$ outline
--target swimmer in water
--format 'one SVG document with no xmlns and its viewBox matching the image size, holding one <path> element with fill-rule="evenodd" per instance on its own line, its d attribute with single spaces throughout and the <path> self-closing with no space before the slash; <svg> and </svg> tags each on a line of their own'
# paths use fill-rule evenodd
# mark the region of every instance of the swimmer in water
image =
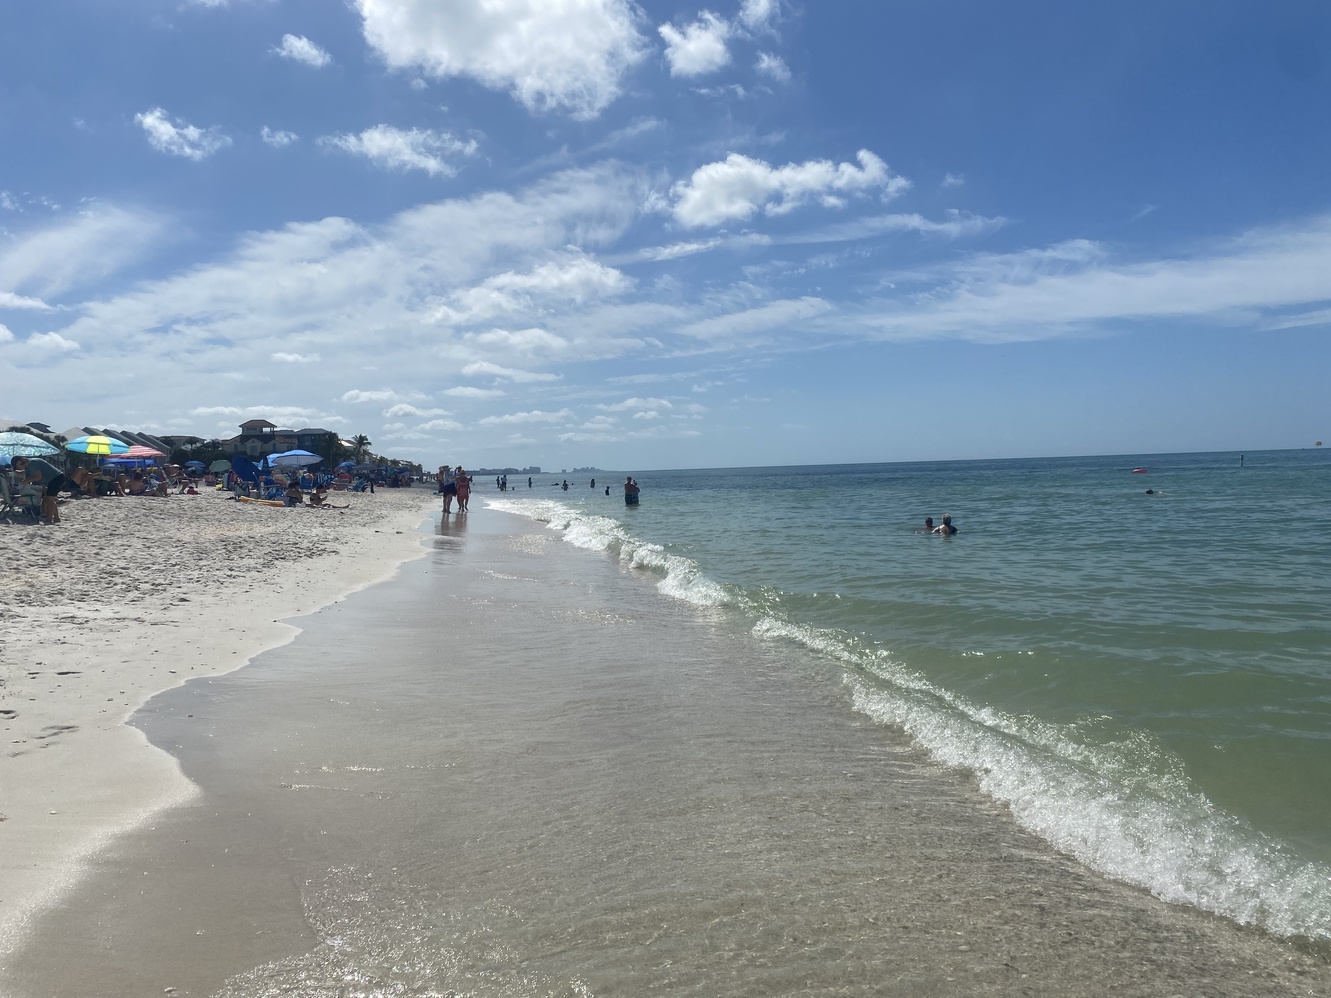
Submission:
<svg viewBox="0 0 1331 998">
<path fill-rule="evenodd" d="M 946 536 L 954 535 L 958 532 L 957 528 L 952 525 L 950 514 L 945 513 L 942 517 L 942 521 L 940 525 L 934 529 L 934 533 Z"/>
</svg>

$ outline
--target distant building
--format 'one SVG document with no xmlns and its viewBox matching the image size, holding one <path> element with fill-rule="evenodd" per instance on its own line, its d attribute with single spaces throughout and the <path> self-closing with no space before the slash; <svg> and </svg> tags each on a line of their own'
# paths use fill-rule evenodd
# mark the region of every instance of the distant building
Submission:
<svg viewBox="0 0 1331 998">
<path fill-rule="evenodd" d="M 266 455 L 296 449 L 306 450 L 315 453 L 325 453 L 331 441 L 337 439 L 336 434 L 324 428 L 304 428 L 297 430 L 279 428 L 276 424 L 260 419 L 250 419 L 239 425 L 240 433 L 234 437 L 222 442 L 222 450 L 229 455 L 242 453 L 254 460 Z"/>
</svg>

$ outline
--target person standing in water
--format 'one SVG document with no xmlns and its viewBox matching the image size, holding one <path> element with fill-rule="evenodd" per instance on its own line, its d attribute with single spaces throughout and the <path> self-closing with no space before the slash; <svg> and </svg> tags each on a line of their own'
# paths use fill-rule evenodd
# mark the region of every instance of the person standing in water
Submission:
<svg viewBox="0 0 1331 998">
<path fill-rule="evenodd" d="M 951 536 L 958 532 L 957 528 L 952 525 L 951 514 L 945 513 L 942 517 L 942 521 L 940 525 L 934 529 L 935 533 L 945 536 Z"/>
</svg>

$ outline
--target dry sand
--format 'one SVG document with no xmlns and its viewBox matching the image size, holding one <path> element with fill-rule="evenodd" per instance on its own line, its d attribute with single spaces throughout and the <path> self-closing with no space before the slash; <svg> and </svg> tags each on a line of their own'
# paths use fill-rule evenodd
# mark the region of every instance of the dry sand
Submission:
<svg viewBox="0 0 1331 998">
<path fill-rule="evenodd" d="M 235 670 L 259 652 L 288 642 L 299 630 L 282 619 L 311 612 L 391 575 L 402 562 L 424 554 L 416 528 L 438 500 L 426 487 L 336 497 L 348 510 L 289 509 L 238 503 L 211 489 L 197 496 L 84 500 L 62 505 L 60 525 L 0 524 L 0 731 L 5 749 L 0 761 L 0 962 L 16 948 L 33 913 L 54 902 L 75 882 L 85 861 L 114 836 L 196 792 L 172 756 L 153 747 L 125 721 L 147 698 L 192 678 Z"/>
</svg>

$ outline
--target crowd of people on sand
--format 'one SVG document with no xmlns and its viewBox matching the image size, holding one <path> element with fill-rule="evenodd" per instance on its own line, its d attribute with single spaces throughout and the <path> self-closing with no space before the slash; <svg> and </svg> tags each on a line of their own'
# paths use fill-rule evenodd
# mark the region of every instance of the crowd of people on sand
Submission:
<svg viewBox="0 0 1331 998">
<path fill-rule="evenodd" d="M 10 459 L 8 467 L 0 467 L 0 485 L 7 503 L 14 508 L 32 513 L 34 518 L 48 524 L 60 523 L 60 506 L 71 499 L 142 496 L 167 496 L 174 492 L 196 494 L 202 480 L 188 476 L 180 466 L 170 465 L 127 470 L 102 466 L 96 469 L 77 467 L 64 471 L 43 457 L 16 456 Z"/>
<path fill-rule="evenodd" d="M 72 500 L 119 497 L 167 497 L 173 495 L 198 495 L 204 488 L 230 492 L 229 498 L 258 498 L 290 507 L 345 509 L 348 505 L 329 502 L 329 490 L 373 491 L 374 484 L 401 487 L 411 484 L 391 477 L 375 478 L 313 473 L 308 469 L 268 470 L 250 480 L 231 470 L 215 473 L 174 464 L 151 464 L 130 468 L 105 463 L 92 467 L 76 466 L 64 470 L 43 457 L 14 456 L 0 464 L 0 510 L 28 515 L 33 520 L 48 524 L 61 523 L 60 507 Z"/>
</svg>

